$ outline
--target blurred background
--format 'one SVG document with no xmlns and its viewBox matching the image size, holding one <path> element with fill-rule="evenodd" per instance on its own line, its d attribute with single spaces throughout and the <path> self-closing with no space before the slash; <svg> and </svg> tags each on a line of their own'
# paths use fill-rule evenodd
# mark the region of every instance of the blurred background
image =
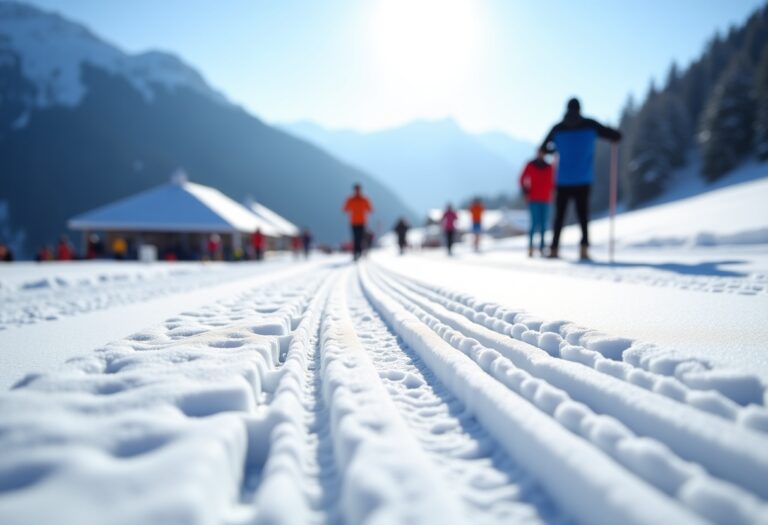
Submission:
<svg viewBox="0 0 768 525">
<path fill-rule="evenodd" d="M 349 237 L 341 206 L 357 181 L 374 204 L 373 228 L 376 236 L 390 230 L 400 216 L 419 226 L 447 202 L 462 207 L 479 195 L 493 211 L 523 209 L 516 179 L 552 125 L 562 117 L 568 97 L 579 96 L 585 114 L 622 130 L 619 197 L 623 211 L 689 195 L 723 184 L 768 175 L 768 10 L 764 1 L 681 0 L 670 2 L 448 0 L 282 1 L 134 0 L 126 3 L 97 0 L 0 1 L 0 241 L 20 259 L 31 258 L 69 234 L 76 253 L 84 253 L 87 236 L 98 232 L 110 248 L 116 234 L 138 243 L 120 224 L 107 231 L 107 219 L 160 221 L 171 234 L 175 216 L 184 217 L 184 198 L 201 200 L 229 223 L 233 240 L 262 224 L 275 245 L 307 228 L 317 244 L 335 249 Z M 608 146 L 599 146 L 591 210 L 598 215 L 607 208 Z M 122 206 L 136 196 L 165 187 L 176 173 L 173 184 L 186 192 L 143 214 L 141 206 Z M 184 240 L 156 239 L 156 243 L 185 243 L 184 258 L 196 258 L 197 232 L 182 228 Z M 252 211 L 254 202 L 262 206 L 258 221 L 234 220 L 234 202 Z M 188 182 L 204 185 L 222 194 L 206 194 Z M 281 231 L 269 212 L 291 224 Z"/>
</svg>

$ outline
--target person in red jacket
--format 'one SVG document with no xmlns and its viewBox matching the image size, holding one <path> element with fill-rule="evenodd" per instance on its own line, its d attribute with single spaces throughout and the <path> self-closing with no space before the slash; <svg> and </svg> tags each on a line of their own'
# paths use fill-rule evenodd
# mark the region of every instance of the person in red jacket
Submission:
<svg viewBox="0 0 768 525">
<path fill-rule="evenodd" d="M 541 149 L 537 153 L 537 157 L 526 165 L 519 179 L 521 190 L 528 203 L 530 215 L 530 223 L 528 256 L 532 258 L 534 250 L 534 238 L 536 231 L 540 232 L 539 249 L 543 256 L 545 241 L 545 235 L 548 220 L 550 203 L 554 186 L 553 166 L 545 161 L 545 150 Z"/>
<path fill-rule="evenodd" d="M 254 252 L 254 256 L 257 261 L 259 261 L 263 259 L 264 250 L 265 246 L 265 238 L 260 228 L 256 228 L 258 229 L 253 233 L 252 238 L 252 245 Z"/>
<path fill-rule="evenodd" d="M 362 193 L 360 184 L 354 184 L 354 194 L 346 200 L 343 210 L 349 215 L 353 239 L 353 257 L 356 262 L 362 256 L 365 245 L 366 225 L 368 214 L 372 213 L 373 209 L 370 202 Z"/>
<path fill-rule="evenodd" d="M 74 256 L 74 251 L 71 244 L 66 236 L 61 236 L 57 248 L 57 260 L 62 261 L 68 261 L 73 260 Z"/>
</svg>

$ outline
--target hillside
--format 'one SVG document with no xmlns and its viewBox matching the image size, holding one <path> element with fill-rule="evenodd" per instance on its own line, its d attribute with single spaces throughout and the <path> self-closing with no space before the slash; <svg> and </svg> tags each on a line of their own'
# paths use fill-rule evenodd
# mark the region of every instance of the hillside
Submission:
<svg viewBox="0 0 768 525">
<path fill-rule="evenodd" d="M 167 181 L 170 174 L 181 166 L 195 182 L 213 186 L 238 201 L 249 194 L 300 226 L 310 227 L 320 242 L 339 242 L 349 234 L 339 207 L 355 182 L 361 182 L 376 204 L 375 221 L 387 226 L 409 210 L 393 192 L 358 169 L 346 165 L 313 146 L 262 123 L 209 87 L 198 73 L 174 56 L 153 52 L 131 57 L 95 36 L 86 29 L 59 16 L 17 3 L 0 4 L 0 121 L 0 209 L 0 233 L 15 242 L 17 251 L 28 257 L 41 243 L 52 242 L 65 231 L 66 220 L 77 214 Z"/>
<path fill-rule="evenodd" d="M 625 138 L 621 146 L 620 170 L 622 199 L 628 207 L 634 208 L 664 196 L 675 184 L 675 173 L 682 168 L 695 168 L 699 177 L 706 185 L 715 182 L 748 159 L 755 157 L 768 160 L 768 8 L 764 4 L 741 26 L 732 28 L 725 34 L 716 34 L 694 62 L 683 68 L 673 63 L 662 85 L 652 83 L 643 101 L 628 100 L 620 120 L 620 126 Z M 603 208 L 607 199 L 608 149 L 602 148 L 597 151 L 597 182 L 593 196 L 594 209 Z"/>
</svg>

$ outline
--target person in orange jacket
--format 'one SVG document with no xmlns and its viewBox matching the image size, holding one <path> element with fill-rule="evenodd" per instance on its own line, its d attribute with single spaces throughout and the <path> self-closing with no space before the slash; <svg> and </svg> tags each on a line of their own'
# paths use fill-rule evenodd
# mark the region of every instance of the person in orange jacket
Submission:
<svg viewBox="0 0 768 525">
<path fill-rule="evenodd" d="M 472 229 L 474 236 L 474 250 L 479 253 L 480 238 L 482 231 L 482 216 L 485 209 L 480 198 L 475 198 L 469 210 L 472 218 Z"/>
<path fill-rule="evenodd" d="M 352 196 L 347 199 L 343 209 L 349 216 L 353 240 L 353 258 L 356 262 L 363 253 L 365 238 L 367 217 L 373 210 L 371 203 L 362 193 L 360 184 L 355 184 L 353 188 L 354 192 Z"/>
</svg>

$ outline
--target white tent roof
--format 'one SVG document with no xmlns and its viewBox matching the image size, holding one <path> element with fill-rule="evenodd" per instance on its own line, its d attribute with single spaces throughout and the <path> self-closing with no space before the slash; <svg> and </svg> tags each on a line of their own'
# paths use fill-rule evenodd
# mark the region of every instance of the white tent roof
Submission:
<svg viewBox="0 0 768 525">
<path fill-rule="evenodd" d="M 175 175 L 172 182 L 137 194 L 74 217 L 68 223 L 69 228 L 76 230 L 101 230 L 224 233 L 252 233 L 259 227 L 266 236 L 279 236 L 277 229 L 266 221 L 256 216 L 240 204 L 213 188 L 189 182 L 183 176 Z"/>
<path fill-rule="evenodd" d="M 261 204 L 248 199 L 244 205 L 258 217 L 271 225 L 278 231 L 280 235 L 287 236 L 294 236 L 299 234 L 300 232 L 299 228 L 294 224 L 272 210 Z"/>
</svg>

